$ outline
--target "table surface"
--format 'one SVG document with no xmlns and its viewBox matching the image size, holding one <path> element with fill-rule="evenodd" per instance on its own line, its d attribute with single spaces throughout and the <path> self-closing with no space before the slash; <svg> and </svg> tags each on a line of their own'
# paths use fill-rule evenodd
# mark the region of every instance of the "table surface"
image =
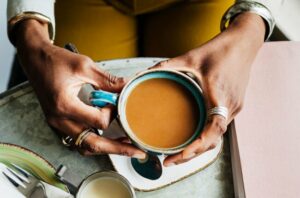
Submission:
<svg viewBox="0 0 300 198">
<path fill-rule="evenodd" d="M 80 180 L 94 172 L 101 170 L 114 170 L 107 155 L 88 157 L 82 156 L 77 152 L 69 150 L 62 145 L 60 140 L 49 127 L 46 122 L 38 101 L 31 87 L 27 82 L 15 88 L 0 94 L 0 142 L 11 143 L 25 147 L 39 154 L 45 158 L 56 167 L 62 164 L 66 165 L 72 172 L 77 173 L 77 179 Z M 154 197 L 173 198 L 177 197 L 194 198 L 205 197 L 209 198 L 234 197 L 232 174 L 231 165 L 229 144 L 228 137 L 225 136 L 224 147 L 221 155 L 214 163 L 205 169 L 185 179 L 175 183 L 167 187 L 151 192 L 141 192 L 137 191 L 137 198 L 143 198 Z M 137 72 L 143 70 L 163 59 L 155 58 L 136 58 L 134 59 L 128 59 L 98 62 L 99 67 L 119 76 L 132 76 Z"/>
</svg>

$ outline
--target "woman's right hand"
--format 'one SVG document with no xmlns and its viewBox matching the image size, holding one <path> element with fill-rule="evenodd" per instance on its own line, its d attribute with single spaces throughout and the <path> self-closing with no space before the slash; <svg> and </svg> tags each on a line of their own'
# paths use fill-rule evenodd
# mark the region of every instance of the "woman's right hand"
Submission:
<svg viewBox="0 0 300 198">
<path fill-rule="evenodd" d="M 95 63 L 87 56 L 76 54 L 52 44 L 49 39 L 47 25 L 39 22 L 33 19 L 22 21 L 17 27 L 16 32 L 17 38 L 15 42 L 21 64 L 26 74 L 36 93 L 49 125 L 53 127 L 64 135 L 68 135 L 76 139 L 81 132 L 86 129 L 91 127 L 101 129 L 106 129 L 116 114 L 114 106 L 109 106 L 99 109 L 85 104 L 78 98 L 78 94 L 82 86 L 87 83 L 93 85 L 96 89 L 100 89 L 112 92 L 120 92 L 126 82 L 123 78 L 116 77 L 96 67 Z M 127 143 L 102 137 L 95 134 L 91 134 L 84 140 L 82 148 L 79 149 L 80 153 L 87 155 L 96 154 L 104 154 L 108 153 L 119 154 L 137 158 L 145 158 L 145 153 L 133 146 Z"/>
</svg>

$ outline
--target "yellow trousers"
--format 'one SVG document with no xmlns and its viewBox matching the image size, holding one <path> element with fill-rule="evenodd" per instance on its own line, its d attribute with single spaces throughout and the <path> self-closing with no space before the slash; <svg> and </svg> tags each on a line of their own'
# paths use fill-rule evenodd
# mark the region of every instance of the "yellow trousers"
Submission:
<svg viewBox="0 0 300 198">
<path fill-rule="evenodd" d="M 220 32 L 219 27 L 220 21 L 223 14 L 229 6 L 233 4 L 234 0 L 129 0 L 119 1 L 99 0 L 57 0 L 55 8 L 56 20 L 56 38 L 55 43 L 60 46 L 64 46 L 64 44 L 70 42 L 76 45 L 81 54 L 89 55 L 95 61 L 107 59 L 132 57 L 141 56 L 164 57 L 173 57 L 181 54 L 202 44 L 210 39 Z"/>
</svg>

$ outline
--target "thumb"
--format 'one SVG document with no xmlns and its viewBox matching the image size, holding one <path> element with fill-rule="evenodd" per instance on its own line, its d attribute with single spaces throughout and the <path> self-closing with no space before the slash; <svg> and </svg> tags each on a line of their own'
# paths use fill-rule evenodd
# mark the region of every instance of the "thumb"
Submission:
<svg viewBox="0 0 300 198">
<path fill-rule="evenodd" d="M 195 79 L 201 86 L 202 78 L 202 77 L 199 71 L 192 66 L 194 65 L 190 65 L 191 63 L 191 61 L 183 55 L 178 57 L 177 57 L 162 61 L 151 67 L 148 69 L 172 69 L 188 74 L 191 78 L 195 78 Z"/>
<path fill-rule="evenodd" d="M 127 82 L 128 80 L 122 77 L 118 77 L 100 69 L 96 67 L 94 69 L 93 76 L 94 80 L 96 83 L 96 84 L 95 88 L 100 89 L 107 91 L 114 92 L 120 92 Z"/>
<path fill-rule="evenodd" d="M 146 153 L 132 145 L 125 143 L 120 142 L 116 140 L 114 140 L 99 136 L 95 134 L 90 134 L 83 142 L 83 147 L 87 150 L 92 154 L 117 154 L 136 158 L 141 159 L 145 159 L 146 155 Z"/>
<path fill-rule="evenodd" d="M 151 67 L 148 69 L 156 69 L 171 68 L 173 69 L 185 67 L 186 66 L 186 62 L 183 56 L 178 56 L 180 57 L 177 57 L 169 59 L 162 61 Z"/>
</svg>

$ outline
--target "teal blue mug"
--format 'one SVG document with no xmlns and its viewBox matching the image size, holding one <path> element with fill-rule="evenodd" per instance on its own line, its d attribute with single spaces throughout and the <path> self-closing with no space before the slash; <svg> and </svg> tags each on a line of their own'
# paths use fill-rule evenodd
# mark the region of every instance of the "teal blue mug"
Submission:
<svg viewBox="0 0 300 198">
<path fill-rule="evenodd" d="M 93 106 L 102 107 L 106 106 L 107 104 L 111 104 L 116 106 L 118 111 L 117 119 L 127 135 L 136 146 L 142 149 L 147 152 L 158 154 L 173 154 L 177 153 L 181 151 L 189 144 L 199 136 L 205 124 L 206 120 L 206 110 L 202 90 L 198 84 L 195 80 L 185 73 L 179 71 L 168 69 L 157 69 L 155 70 L 148 70 L 139 74 L 129 81 L 124 87 L 120 94 L 112 93 L 106 91 L 100 90 L 96 90 L 91 93 L 90 101 Z M 194 134 L 184 143 L 178 146 L 171 148 L 159 148 L 148 145 L 141 141 L 130 128 L 126 118 L 126 103 L 127 99 L 131 92 L 136 86 L 145 81 L 152 79 L 156 79 L 160 78 L 172 80 L 182 85 L 192 94 L 197 104 L 198 109 L 200 114 L 199 117 L 199 121 Z"/>
</svg>

